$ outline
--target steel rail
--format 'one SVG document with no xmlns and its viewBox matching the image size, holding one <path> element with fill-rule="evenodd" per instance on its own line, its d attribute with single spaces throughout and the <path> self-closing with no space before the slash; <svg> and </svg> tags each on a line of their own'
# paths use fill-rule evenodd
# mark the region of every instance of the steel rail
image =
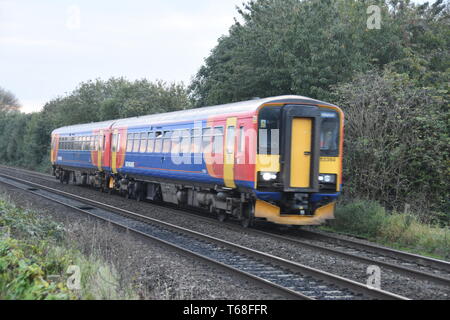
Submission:
<svg viewBox="0 0 450 320">
<path fill-rule="evenodd" d="M 301 233 L 312 238 L 316 238 L 320 240 L 325 239 L 329 240 L 353 247 L 357 248 L 364 251 L 371 251 L 376 254 L 380 254 L 392 257 L 393 258 L 398 258 L 418 264 L 442 270 L 450 273 L 450 262 L 442 260 L 424 256 L 406 252 L 382 246 L 375 244 L 364 243 L 354 240 L 349 239 L 345 239 L 331 235 L 312 231 L 308 230 L 301 230 Z"/>
<path fill-rule="evenodd" d="M 26 190 L 32 193 L 76 210 L 96 216 L 101 219 L 130 231 L 149 237 L 149 235 L 140 231 L 96 215 L 84 208 L 77 207 L 42 195 L 37 192 L 39 189 L 87 204 L 91 206 L 137 219 L 148 224 L 155 224 L 174 231 L 174 232 L 186 234 L 193 238 L 212 243 L 220 247 L 226 247 L 235 252 L 237 252 L 256 260 L 267 261 L 276 267 L 287 269 L 293 272 L 311 277 L 351 291 L 354 293 L 377 299 L 407 300 L 407 298 L 386 291 L 368 287 L 357 282 L 287 260 L 248 248 L 223 240 L 206 235 L 136 213 L 75 195 L 59 190 L 14 177 L 4 174 L 0 174 L 4 178 L 18 182 L 33 187 Z M 213 263 L 223 269 L 230 270 L 267 287 L 271 287 L 287 297 L 298 299 L 311 299 L 311 297 L 269 281 L 260 278 L 231 266 L 200 255 L 194 252 L 190 252 L 189 255 L 194 255 L 209 263 Z M 158 238 L 152 237 L 152 239 L 179 250 L 186 251 L 185 249 Z M 2 181 L 4 184 L 9 182 Z"/>
<path fill-rule="evenodd" d="M 426 272 L 394 263 L 388 262 L 358 254 L 350 253 L 337 249 L 304 241 L 299 239 L 271 232 L 267 232 L 260 229 L 250 229 L 249 232 L 262 235 L 305 247 L 314 250 L 343 257 L 364 263 L 372 264 L 389 269 L 403 275 L 422 280 L 429 281 L 441 285 L 450 286 L 450 279 L 433 273 Z M 395 260 L 404 260 L 399 262 L 406 262 L 437 269 L 445 272 L 450 273 L 450 262 L 413 254 L 373 244 L 367 244 L 356 241 L 333 236 L 311 231 L 301 230 L 302 234 L 308 237 L 319 241 L 323 238 L 346 245 L 350 249 L 355 249 L 375 255 L 383 255 Z M 186 215 L 194 216 L 198 219 L 219 224 L 214 218 L 199 215 L 198 211 L 191 209 L 187 212 L 173 206 L 165 204 L 152 204 L 155 205 L 175 210 L 181 214 Z M 52 176 L 38 173 L 39 177 L 33 172 L 25 169 L 0 166 L 7 169 L 25 172 L 30 175 L 39 178 L 43 176 L 50 178 Z M 233 223 L 228 225 L 237 229 Z"/>
</svg>

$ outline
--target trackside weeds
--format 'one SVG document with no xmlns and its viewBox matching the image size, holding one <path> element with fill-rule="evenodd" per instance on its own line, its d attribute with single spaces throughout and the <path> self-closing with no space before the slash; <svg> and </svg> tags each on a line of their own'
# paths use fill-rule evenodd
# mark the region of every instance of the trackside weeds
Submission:
<svg viewBox="0 0 450 320">
<path fill-rule="evenodd" d="M 39 300 L 115 299 L 137 299 L 131 289 L 118 291 L 118 275 L 114 269 L 95 256 L 85 256 L 78 250 L 70 247 L 65 240 L 65 231 L 60 225 L 34 212 L 18 208 L 9 203 L 6 199 L 0 197 L 0 299 Z"/>
<path fill-rule="evenodd" d="M 417 217 L 413 214 L 390 213 L 384 209 L 381 205 L 374 201 L 356 200 L 355 202 L 339 205 L 336 214 L 336 220 L 330 222 L 326 228 L 332 230 L 366 238 L 371 241 L 423 255 L 427 255 L 439 259 L 450 260 L 450 229 L 428 224 L 421 223 Z"/>
</svg>

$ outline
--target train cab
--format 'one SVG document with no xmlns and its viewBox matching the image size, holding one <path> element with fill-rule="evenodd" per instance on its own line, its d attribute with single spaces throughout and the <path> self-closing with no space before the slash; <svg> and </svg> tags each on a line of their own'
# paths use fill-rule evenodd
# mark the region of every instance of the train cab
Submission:
<svg viewBox="0 0 450 320">
<path fill-rule="evenodd" d="M 302 225 L 321 224 L 324 220 L 333 219 L 335 206 L 342 187 L 342 174 L 343 132 L 344 116 L 341 110 L 337 107 L 329 105 L 292 104 L 266 105 L 260 108 L 258 115 L 258 139 L 256 177 L 256 191 L 255 218 L 262 218 L 278 224 Z"/>
</svg>

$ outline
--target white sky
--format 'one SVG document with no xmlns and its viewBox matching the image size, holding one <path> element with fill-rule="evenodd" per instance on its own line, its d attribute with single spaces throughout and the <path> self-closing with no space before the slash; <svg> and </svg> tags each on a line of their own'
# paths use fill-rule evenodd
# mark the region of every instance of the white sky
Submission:
<svg viewBox="0 0 450 320">
<path fill-rule="evenodd" d="M 233 18 L 238 16 L 235 7 L 245 0 L 121 0 L 0 0 L 0 86 L 14 93 L 19 99 L 23 107 L 22 111 L 31 112 L 40 110 L 45 102 L 71 91 L 81 82 L 97 78 L 105 79 L 123 76 L 130 80 L 145 78 L 151 80 L 182 81 L 187 85 L 200 67 L 219 37 L 227 33 L 233 22 Z"/>
</svg>

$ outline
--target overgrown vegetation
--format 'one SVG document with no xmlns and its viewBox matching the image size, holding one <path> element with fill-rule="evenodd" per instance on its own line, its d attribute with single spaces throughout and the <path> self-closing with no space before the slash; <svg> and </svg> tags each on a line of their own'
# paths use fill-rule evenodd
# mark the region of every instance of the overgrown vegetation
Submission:
<svg viewBox="0 0 450 320">
<path fill-rule="evenodd" d="M 424 223 L 432 222 L 446 225 L 450 220 L 450 198 L 448 161 L 450 140 L 448 126 L 449 114 L 448 107 L 449 103 L 448 96 L 442 96 L 437 88 L 421 87 L 407 75 L 402 75 L 387 71 L 382 74 L 371 72 L 359 75 L 352 81 L 335 87 L 333 93 L 335 97 L 333 101 L 342 106 L 346 114 L 346 133 L 344 165 L 345 200 L 364 199 L 379 201 L 386 208 L 396 211 L 402 211 L 408 205 Z"/>
<path fill-rule="evenodd" d="M 387 212 L 385 208 L 373 201 L 362 200 L 358 200 L 349 204 L 340 206 L 337 210 L 336 220 L 330 223 L 330 227 L 334 230 L 354 235 L 367 237 L 369 239 L 402 249 L 407 249 L 419 253 L 445 259 L 450 259 L 450 230 L 446 228 L 440 228 L 420 222 L 417 217 L 409 213 Z"/>
<path fill-rule="evenodd" d="M 0 163 L 9 164 L 43 171 L 49 168 L 50 136 L 52 130 L 63 126 L 137 116 L 141 115 L 174 111 L 189 108 L 190 104 L 185 87 L 181 84 L 168 84 L 160 81 L 153 83 L 146 80 L 142 80 L 131 82 L 121 78 L 117 79 L 113 78 L 107 81 L 97 80 L 83 83 L 75 90 L 67 96 L 58 98 L 47 103 L 41 112 L 30 114 L 24 114 L 12 109 L 0 112 Z"/>
<path fill-rule="evenodd" d="M 93 255 L 85 256 L 65 240 L 63 227 L 36 213 L 17 208 L 0 198 L 0 299 L 12 299 L 17 300 L 28 299 L 32 300 L 53 299 L 63 300 L 86 299 L 133 299 L 137 297 L 130 288 L 119 288 L 118 283 L 118 276 L 113 267 L 105 263 L 98 257 Z M 67 283 L 70 276 L 67 272 L 70 266 L 78 266 L 81 273 L 81 290 L 70 290 Z"/>
</svg>

